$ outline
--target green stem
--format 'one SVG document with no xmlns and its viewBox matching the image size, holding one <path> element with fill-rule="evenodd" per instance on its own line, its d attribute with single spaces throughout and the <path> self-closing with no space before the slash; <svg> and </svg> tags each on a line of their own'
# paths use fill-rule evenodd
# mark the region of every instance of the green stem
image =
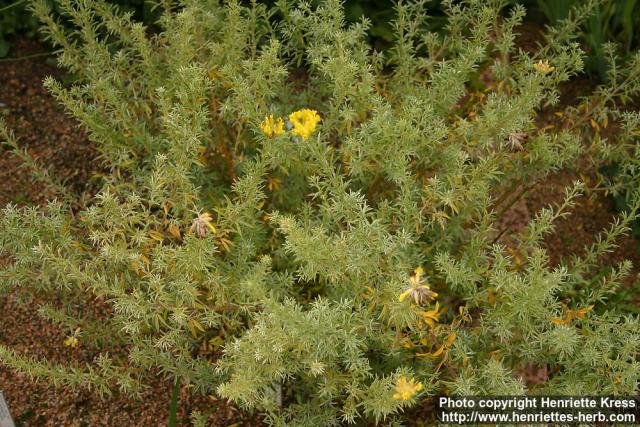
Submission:
<svg viewBox="0 0 640 427">
<path fill-rule="evenodd" d="M 0 13 L 12 8 L 21 4 L 25 2 L 27 0 L 18 0 L 18 1 L 11 4 L 1 9 L 0 8 Z"/>
<path fill-rule="evenodd" d="M 180 380 L 176 379 L 172 394 L 169 411 L 169 416 L 168 427 L 177 427 L 177 408 L 178 398 L 180 387 Z"/>
<path fill-rule="evenodd" d="M 54 55 L 54 53 L 52 52 L 42 52 L 44 53 L 40 53 L 28 55 L 20 57 L 6 58 L 0 59 L 0 63 L 5 62 L 10 62 L 35 58 Z"/>
</svg>

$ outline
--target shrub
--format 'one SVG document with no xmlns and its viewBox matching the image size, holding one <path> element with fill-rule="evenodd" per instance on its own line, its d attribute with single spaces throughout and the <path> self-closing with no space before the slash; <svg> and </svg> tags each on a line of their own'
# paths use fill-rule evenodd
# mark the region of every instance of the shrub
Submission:
<svg viewBox="0 0 640 427">
<path fill-rule="evenodd" d="M 399 412 L 429 395 L 632 394 L 638 385 L 638 318 L 618 313 L 605 302 L 632 266 L 626 261 L 597 276 L 599 256 L 610 250 L 635 216 L 635 209 L 623 215 L 583 254 L 552 267 L 542 241 L 586 187 L 578 182 L 567 190 L 564 202 L 543 209 L 508 246 L 500 240 L 499 220 L 508 207 L 555 170 L 576 165 L 575 158 L 590 156 L 595 162 L 616 150 L 594 135 L 591 123 L 602 123 L 602 114 L 558 106 L 558 87 L 582 69 L 576 29 L 589 15 L 585 6 L 548 33 L 535 57 L 517 50 L 514 32 L 526 13 L 519 5 L 502 13 L 500 5 L 477 0 L 445 5 L 449 21 L 443 34 L 426 32 L 423 1 L 397 4 L 393 48 L 375 53 L 366 42 L 368 20 L 346 26 L 340 1 L 329 0 L 317 6 L 281 1 L 274 7 L 205 1 L 166 2 L 155 34 L 103 1 L 64 2 L 61 13 L 76 25 L 72 31 L 59 25 L 43 0 L 32 3 L 50 41 L 62 49 L 58 60 L 83 82 L 67 90 L 50 78 L 45 85 L 87 131 L 100 152 L 105 172 L 101 191 L 82 205 L 45 171 L 38 176 L 61 195 L 43 208 L 6 206 L 1 217 L 0 247 L 13 261 L 2 270 L 2 290 L 65 303 L 42 306 L 40 313 L 70 330 L 69 345 L 94 346 L 102 352 L 94 366 L 66 368 L 0 347 L 0 359 L 8 366 L 70 386 L 83 385 L 107 392 L 115 387 L 133 394 L 143 386 L 144 371 L 154 368 L 199 392 L 217 393 L 242 407 L 264 410 L 271 425 L 332 425 L 360 420 L 397 422 Z M 546 383 L 529 388 L 514 372 L 527 363 L 550 367 Z M 538 112 L 557 108 L 570 125 L 552 129 L 535 125 Z M 110 306 L 102 319 L 90 318 L 72 308 L 97 298 Z M 127 361 L 108 355 L 115 346 L 127 348 Z M 640 86 L 633 78 L 622 85 L 634 93 Z M 5 140 L 19 148 L 6 128 Z"/>
</svg>

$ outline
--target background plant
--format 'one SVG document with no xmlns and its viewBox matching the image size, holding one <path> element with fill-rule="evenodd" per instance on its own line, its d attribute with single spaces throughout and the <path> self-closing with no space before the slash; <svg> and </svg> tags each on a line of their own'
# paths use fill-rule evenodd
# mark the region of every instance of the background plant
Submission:
<svg viewBox="0 0 640 427">
<path fill-rule="evenodd" d="M 0 58 L 6 57 L 9 53 L 11 46 L 11 39 L 18 35 L 20 35 L 32 38 L 36 36 L 39 22 L 37 17 L 33 15 L 29 9 L 27 0 L 0 0 Z M 111 0 L 110 3 L 118 5 L 122 10 L 132 14 L 138 20 L 149 23 L 157 18 L 150 4 L 142 0 Z M 48 2 L 54 10 L 58 10 L 58 0 L 52 0 Z"/>
<path fill-rule="evenodd" d="M 584 31 L 584 39 L 588 48 L 587 68 L 597 74 L 600 79 L 607 79 L 607 64 L 604 47 L 607 42 L 617 42 L 622 48 L 624 53 L 628 55 L 637 49 L 639 37 L 635 29 L 640 23 L 640 6 L 636 0 L 606 0 L 599 3 L 585 24 Z M 560 0 L 556 1 L 538 0 L 537 5 L 551 23 L 555 24 L 566 18 L 574 7 L 578 6 L 582 2 L 571 0 Z"/>
<path fill-rule="evenodd" d="M 0 361 L 15 369 L 71 386 L 89 386 L 105 393 L 116 387 L 133 395 L 143 386 L 144 373 L 153 367 L 197 392 L 215 393 L 241 406 L 265 411 L 272 425 L 333 425 L 380 420 L 398 424 L 401 410 L 433 394 L 632 394 L 638 385 L 638 318 L 619 312 L 607 302 L 632 267 L 628 262 L 606 267 L 598 262 L 634 220 L 636 202 L 582 254 L 552 267 L 542 241 L 586 189 L 579 181 L 567 189 L 563 203 L 543 209 L 509 245 L 500 242 L 500 219 L 510 205 L 556 170 L 574 166 L 578 157 L 594 161 L 622 157 L 625 150 L 599 135 L 607 118 L 626 117 L 618 105 L 638 93 L 637 62 L 611 67 L 611 81 L 585 100 L 587 107 L 558 105 L 559 86 L 583 70 L 578 31 L 595 7 L 591 2 L 576 9 L 548 33 L 538 51 L 530 56 L 515 46 L 515 30 L 524 18 L 525 8 L 496 1 L 443 2 L 448 21 L 442 33 L 430 32 L 423 1 L 396 5 L 393 46 L 381 53 L 372 49 L 367 36 L 369 21 L 348 24 L 340 1 L 313 4 L 280 0 L 275 6 L 209 1 L 164 2 L 155 33 L 105 1 L 64 1 L 56 14 L 45 1 L 34 1 L 32 9 L 44 23 L 44 35 L 60 50 L 59 63 L 78 76 L 79 84 L 67 89 L 50 78 L 44 84 L 84 127 L 100 153 L 105 173 L 100 192 L 82 205 L 43 169 L 37 176 L 60 197 L 43 208 L 6 206 L 0 220 L 0 247 L 13 261 L 0 272 L 2 290 L 65 303 L 43 305 L 40 314 L 64 326 L 81 346 L 95 346 L 102 354 L 92 365 L 68 368 L 0 347 Z M 550 367 L 546 383 L 529 389 L 513 372 L 526 362 Z M 90 304 L 96 297 L 111 308 L 99 319 L 74 310 L 74 303 Z M 540 129 L 535 122 L 541 111 L 557 108 L 564 126 Z M 321 119 L 301 132 L 296 117 L 316 111 Z M 114 345 L 126 349 L 126 361 L 109 355 Z M 20 153 L 18 141 L 3 127 L 3 138 Z M 638 132 L 633 113 L 625 123 L 630 133 Z"/>
<path fill-rule="evenodd" d="M 0 59 L 8 55 L 10 47 L 10 44 L 8 39 L 17 33 L 23 34 L 29 37 L 34 37 L 38 22 L 37 19 L 25 10 L 26 1 L 12 1 L 2 0 L 0 3 Z"/>
</svg>

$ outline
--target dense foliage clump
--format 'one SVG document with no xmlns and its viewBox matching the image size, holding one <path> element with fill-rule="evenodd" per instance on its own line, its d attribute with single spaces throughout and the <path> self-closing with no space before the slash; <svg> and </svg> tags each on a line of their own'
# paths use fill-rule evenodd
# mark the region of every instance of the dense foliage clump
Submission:
<svg viewBox="0 0 640 427">
<path fill-rule="evenodd" d="M 0 289 L 53 301 L 39 312 L 69 329 L 68 346 L 95 346 L 102 354 L 92 366 L 66 368 L 0 347 L 0 361 L 13 368 L 71 386 L 88 386 L 107 393 L 116 387 L 135 396 L 148 369 L 156 368 L 197 392 L 215 393 L 243 407 L 264 410 L 273 425 L 333 425 L 360 420 L 396 422 L 401 410 L 435 394 L 484 395 L 587 395 L 635 393 L 640 375 L 638 318 L 615 311 L 606 301 L 632 267 L 629 262 L 607 267 L 598 263 L 636 216 L 637 156 L 628 156 L 640 129 L 638 113 L 625 111 L 623 103 L 640 92 L 640 55 L 620 65 L 610 47 L 610 82 L 574 107 L 559 107 L 559 86 L 583 70 L 578 29 L 593 7 L 586 4 L 550 30 L 534 55 L 523 52 L 513 42 L 525 9 L 487 1 L 445 2 L 448 23 L 442 33 L 427 32 L 424 2 L 402 2 L 396 6 L 393 47 L 378 53 L 367 42 L 368 20 L 347 26 L 340 1 L 330 0 L 316 6 L 283 0 L 272 6 L 211 1 L 166 2 L 155 32 L 101 0 L 62 2 L 62 18 L 75 25 L 62 27 L 42 0 L 32 6 L 51 42 L 60 48 L 59 61 L 80 80 L 70 89 L 49 78 L 45 85 L 85 128 L 100 153 L 104 172 L 100 192 L 81 202 L 44 170 L 37 175 L 59 195 L 44 208 L 7 206 L 0 217 L 0 248 L 12 261 L 0 271 Z M 576 166 L 578 157 L 599 164 L 615 161 L 626 172 L 603 184 L 629 195 L 629 209 L 582 254 L 552 267 L 542 241 L 585 189 L 579 181 L 567 189 L 564 201 L 541 210 L 522 232 L 505 242 L 499 223 L 508 206 L 557 169 Z M 526 364 L 549 367 L 547 382 L 530 388 L 514 374 Z M 88 318 L 74 309 L 97 298 L 111 307 L 103 318 Z M 554 111 L 564 124 L 553 128 L 537 126 L 536 118 L 542 110 Z M 622 128 L 618 140 L 601 138 L 599 131 L 614 122 Z M 114 346 L 127 349 L 126 361 L 109 355 Z M 20 149 L 8 130 L 4 129 L 4 140 Z"/>
</svg>

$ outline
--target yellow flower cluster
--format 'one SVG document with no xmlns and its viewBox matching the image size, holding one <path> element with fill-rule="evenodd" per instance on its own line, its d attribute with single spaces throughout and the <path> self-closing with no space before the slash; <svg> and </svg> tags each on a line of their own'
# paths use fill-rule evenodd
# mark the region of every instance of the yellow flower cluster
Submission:
<svg viewBox="0 0 640 427">
<path fill-rule="evenodd" d="M 392 397 L 397 400 L 402 400 L 406 401 L 411 400 L 414 396 L 416 394 L 424 388 L 421 382 L 416 382 L 415 379 L 408 380 L 403 374 L 398 380 L 395 386 L 395 392 Z"/>
<path fill-rule="evenodd" d="M 554 67 L 550 65 L 548 60 L 541 60 L 539 61 L 533 65 L 535 69 L 539 72 L 544 75 L 548 74 L 555 70 L 555 67 Z"/>
<path fill-rule="evenodd" d="M 64 341 L 64 345 L 69 347 L 74 348 L 78 347 L 79 343 L 78 337 L 80 334 L 80 328 L 76 328 L 76 329 L 72 335 L 67 337 Z"/>
<path fill-rule="evenodd" d="M 79 341 L 76 337 L 72 336 L 70 336 L 64 340 L 64 345 L 67 346 L 74 348 L 78 346 L 79 345 Z"/>
<path fill-rule="evenodd" d="M 284 121 L 280 118 L 275 119 L 273 115 L 269 115 L 260 125 L 261 130 L 270 138 L 272 138 L 281 134 L 284 133 Z"/>
<path fill-rule="evenodd" d="M 291 113 L 288 117 L 288 119 L 291 124 L 293 133 L 301 138 L 306 139 L 316 130 L 317 125 L 321 119 L 317 111 L 309 109 L 304 109 Z M 272 138 L 285 133 L 284 122 L 282 118 L 276 118 L 272 115 L 268 115 L 260 124 L 260 128 L 267 137 Z"/>
<path fill-rule="evenodd" d="M 289 120 L 293 126 L 293 133 L 306 140 L 315 130 L 316 126 L 320 120 L 320 117 L 315 110 L 303 109 L 304 110 L 297 111 L 289 115 Z"/>
</svg>

